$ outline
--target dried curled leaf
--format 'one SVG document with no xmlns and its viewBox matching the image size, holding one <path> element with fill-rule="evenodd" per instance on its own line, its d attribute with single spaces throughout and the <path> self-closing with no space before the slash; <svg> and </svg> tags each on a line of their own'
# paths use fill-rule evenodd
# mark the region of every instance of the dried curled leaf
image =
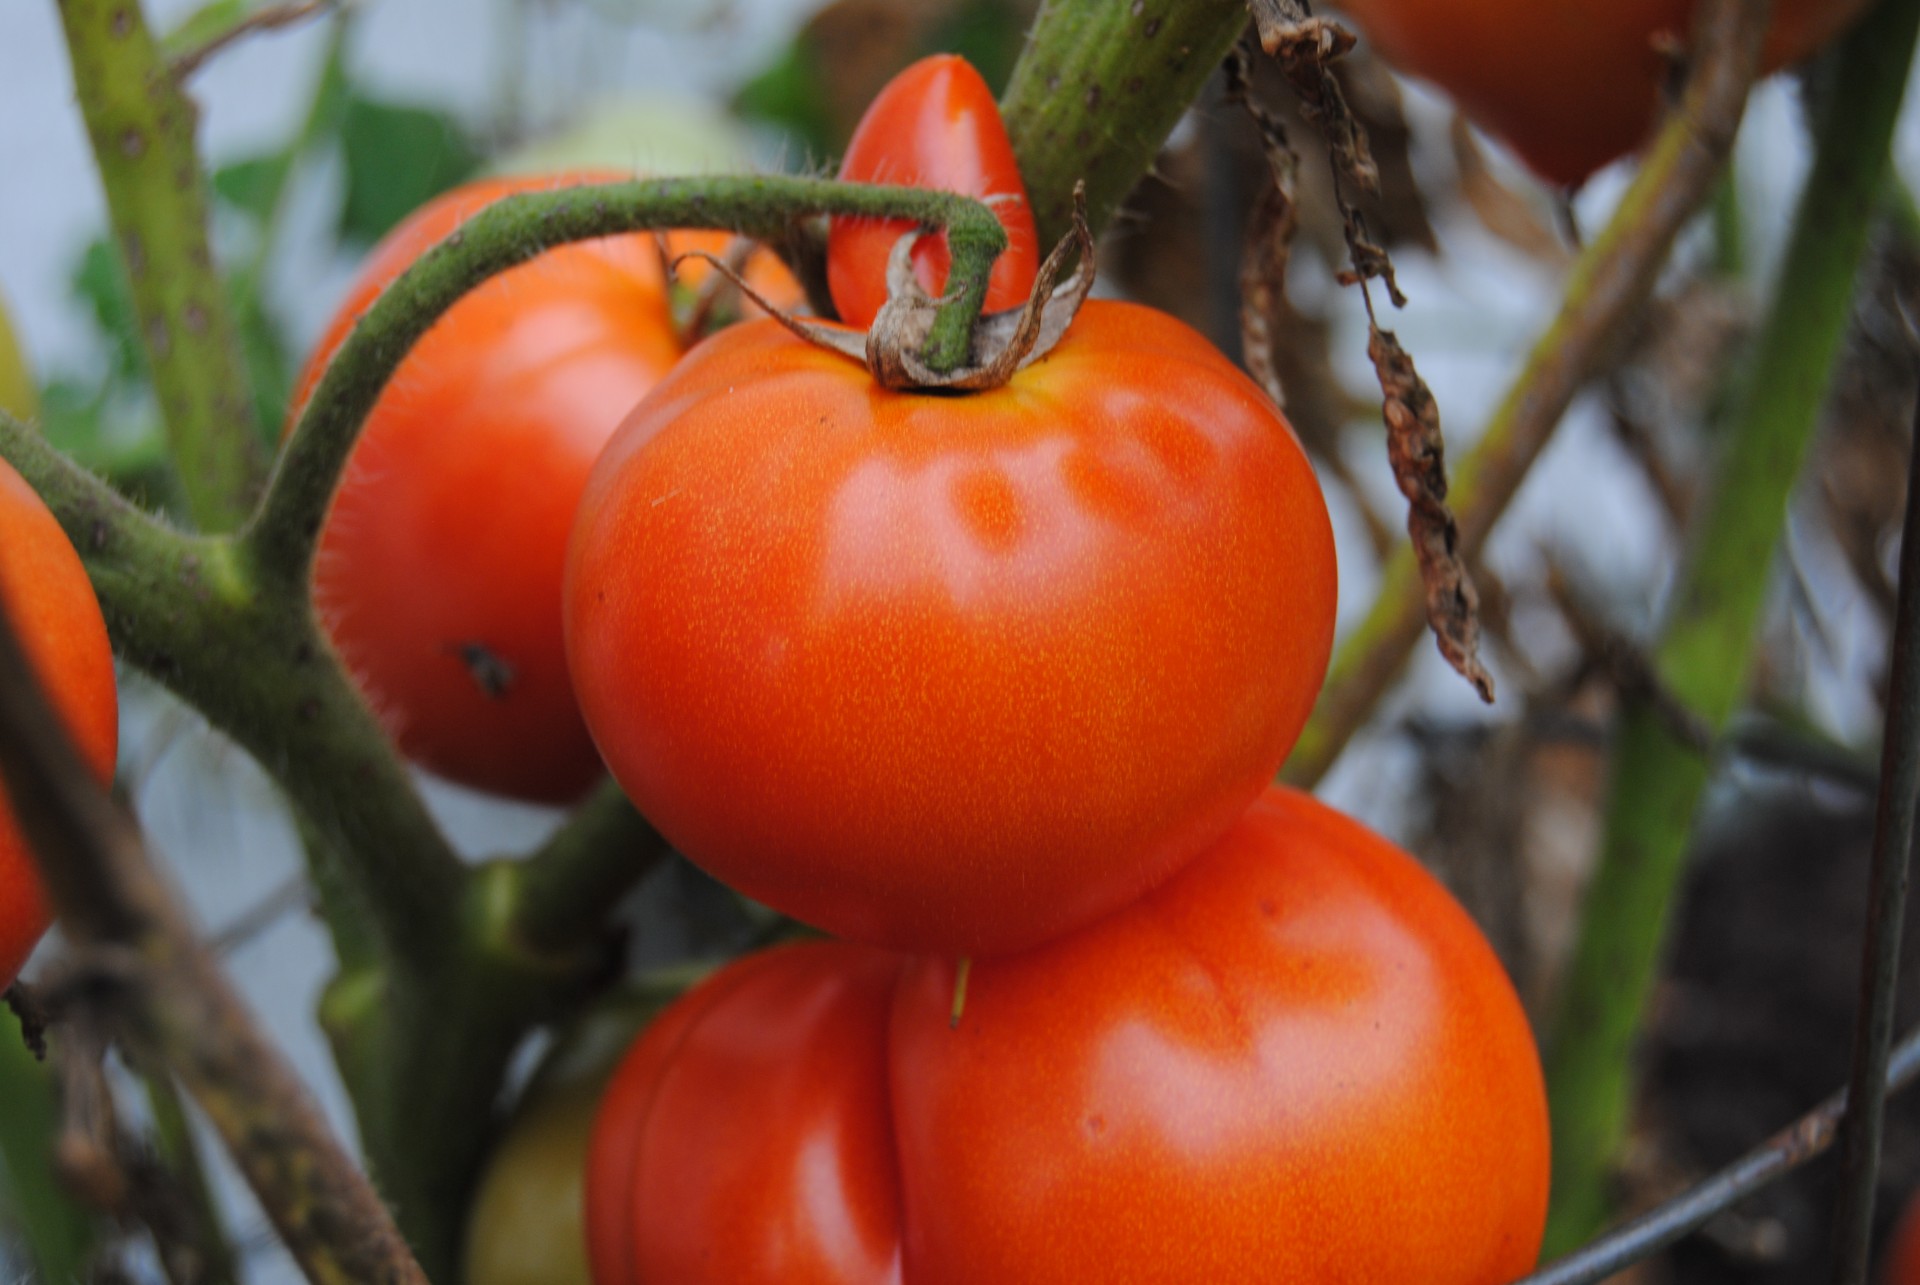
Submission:
<svg viewBox="0 0 1920 1285">
<path fill-rule="evenodd" d="M 1369 352 L 1384 394 L 1383 412 L 1388 432 L 1389 456 L 1397 485 L 1409 502 L 1408 527 L 1425 589 L 1427 618 L 1443 657 L 1491 704 L 1494 683 L 1478 656 L 1478 594 L 1458 550 L 1458 528 L 1448 505 L 1443 443 L 1437 405 L 1410 358 L 1393 334 L 1370 325 Z"/>
<path fill-rule="evenodd" d="M 1238 49 L 1224 63 L 1227 101 L 1240 104 L 1256 124 L 1272 180 L 1263 190 L 1247 222 L 1239 279 L 1243 359 L 1250 374 L 1264 387 L 1277 405 L 1285 406 L 1285 391 L 1276 368 L 1272 319 L 1284 306 L 1285 286 L 1298 219 L 1296 185 L 1299 163 L 1282 121 L 1254 100 L 1249 92 L 1247 60 Z"/>
<path fill-rule="evenodd" d="M 1356 44 L 1353 33 L 1336 22 L 1311 16 L 1302 0 L 1251 0 L 1250 6 L 1263 50 L 1277 59 L 1299 98 L 1306 116 L 1320 128 L 1339 170 L 1367 192 L 1378 191 L 1379 177 L 1365 133 L 1349 107 L 1331 66 Z"/>
</svg>

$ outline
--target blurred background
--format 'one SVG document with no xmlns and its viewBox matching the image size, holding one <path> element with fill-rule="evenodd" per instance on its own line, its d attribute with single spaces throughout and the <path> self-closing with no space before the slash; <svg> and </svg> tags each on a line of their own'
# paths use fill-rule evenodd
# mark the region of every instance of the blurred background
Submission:
<svg viewBox="0 0 1920 1285">
<path fill-rule="evenodd" d="M 333 16 L 244 40 L 202 67 L 192 82 L 216 198 L 216 253 L 231 277 L 262 420 L 277 434 L 290 381 L 369 244 L 426 197 L 484 170 L 596 163 L 661 174 L 703 169 L 828 170 L 872 92 L 917 55 L 961 51 L 998 87 L 1032 11 L 1025 0 L 356 0 Z M 1485 708 L 1428 646 L 1319 792 L 1419 853 L 1446 877 L 1486 927 L 1535 1012 L 1551 993 L 1594 842 L 1622 648 L 1651 631 L 1743 340 L 1758 318 L 1808 158 L 1797 82 L 1782 75 L 1758 92 L 1715 215 L 1687 237 L 1628 350 L 1574 407 L 1477 566 L 1499 702 Z M 1916 355 L 1909 319 L 1920 284 L 1920 221 L 1904 189 L 1890 194 L 1824 430 L 1802 483 L 1779 561 L 1756 685 L 1714 781 L 1671 976 L 1661 992 L 1629 1185 L 1636 1200 L 1655 1201 L 1761 1139 L 1844 1080 Z M 1603 172 L 1572 199 L 1543 188 L 1421 86 L 1397 82 L 1362 47 L 1345 71 L 1350 96 L 1369 125 L 1386 182 L 1368 217 L 1393 250 L 1409 305 L 1388 320 L 1433 386 L 1455 458 L 1471 443 L 1556 305 L 1580 230 L 1599 228 L 1626 184 L 1625 166 Z M 50 0 L 0 5 L 0 296 L 28 358 L 48 435 L 155 507 L 168 505 L 157 424 Z M 305 913 L 297 837 L 273 791 L 247 761 L 150 685 L 126 675 L 121 782 L 269 1030 L 289 1049 L 345 1137 L 352 1118 L 311 1014 L 332 958 L 322 929 Z M 1320 163 L 1307 159 L 1300 244 L 1276 326 L 1289 413 L 1326 480 L 1340 544 L 1343 627 L 1370 605 L 1382 553 L 1403 536 L 1404 506 L 1389 474 L 1359 295 L 1333 280 L 1344 253 Z M 1105 244 L 1103 289 L 1174 310 L 1236 353 L 1239 228 L 1267 173 L 1252 126 L 1213 89 L 1189 117 Z M 1726 1216 L 1639 1280 L 1805 1281 L 1825 1243 L 1828 1200 L 1821 1169 Z M 723 947 L 742 924 L 696 876 L 671 867 L 645 889 L 640 949 L 655 962 Z M 476 854 L 532 847 L 559 816 L 426 783 L 455 840 Z M 296 1278 L 235 1181 L 215 1166 L 250 1280 Z M 1920 1184 L 1920 1107 L 1894 1102 L 1882 1207 Z M 188 46 L 243 6 L 146 0 L 151 25 Z M 1920 110 L 1909 110 L 1897 149 L 1902 174 L 1920 174 Z M 0 1274 L 8 1271 L 10 1205 L 0 1189 Z M 1286 90 L 1263 73 L 1256 92 L 1284 113 Z"/>
</svg>

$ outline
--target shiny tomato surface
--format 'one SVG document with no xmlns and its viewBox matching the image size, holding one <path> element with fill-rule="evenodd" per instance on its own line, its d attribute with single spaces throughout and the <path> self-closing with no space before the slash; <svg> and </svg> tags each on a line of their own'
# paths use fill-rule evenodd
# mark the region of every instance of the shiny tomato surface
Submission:
<svg viewBox="0 0 1920 1285">
<path fill-rule="evenodd" d="M 977 71 L 958 55 L 936 55 L 918 61 L 899 73 L 868 106 L 851 139 L 838 176 L 843 180 L 913 186 L 988 199 L 1008 234 L 1008 244 L 990 274 L 986 310 L 996 311 L 1023 305 L 1033 285 L 1038 264 L 1037 232 L 1013 150 L 992 93 Z M 830 291 L 841 319 L 858 328 L 868 327 L 887 297 L 886 266 L 896 242 L 916 226 L 910 221 L 837 218 L 830 223 L 827 266 Z M 912 251 L 917 277 L 929 294 L 942 293 L 951 261 L 944 234 L 924 236 Z"/>
<path fill-rule="evenodd" d="M 953 964 L 828 942 L 785 948 L 741 961 L 689 996 L 635 1044 L 601 1107 L 587 1181 L 597 1285 L 673 1280 L 678 1285 L 977 1285 L 1207 1285 L 1227 1281 L 1500 1285 L 1532 1267 L 1546 1217 L 1548 1127 L 1542 1078 L 1526 1019 L 1501 968 L 1468 916 L 1413 859 L 1304 795 L 1271 790 L 1222 841 L 1164 887 L 1086 930 L 1029 954 L 974 964 L 961 1021 L 952 1026 Z"/>
<path fill-rule="evenodd" d="M 566 627 L 574 682 L 602 756 L 642 812 L 687 856 L 738 890 L 837 935 L 874 944 L 965 955 L 1024 949 L 1133 900 L 1222 835 L 1271 777 L 1302 726 L 1325 670 L 1334 616 L 1334 553 L 1326 508 L 1304 452 L 1264 394 L 1191 329 L 1149 308 L 1095 301 L 1052 353 L 999 390 L 962 396 L 885 392 L 856 363 L 803 342 L 770 321 L 737 326 L 695 351 L 647 398 L 608 447 L 582 501 L 569 566 Z"/>
<path fill-rule="evenodd" d="M 101 611 L 79 558 L 52 513 L 14 469 L 0 459 L 0 600 L 48 697 L 103 785 L 111 782 L 117 749 L 117 696 L 112 656 Z M 0 787 L 0 991 L 11 984 L 53 917 L 30 853 L 14 821 L 4 790 Z"/>
<path fill-rule="evenodd" d="M 1509 145 L 1540 176 L 1559 185 L 1577 185 L 1602 166 L 1639 148 L 1653 128 L 1674 63 L 1665 51 L 1685 46 L 1698 0 L 1339 0 L 1339 5 L 1383 57 L 1407 73 L 1433 82 L 1456 100 L 1467 117 Z M 1865 8 L 1865 0 L 1778 0 L 1765 56 L 1768 70 L 1799 61 L 1830 39 Z"/>
<path fill-rule="evenodd" d="M 567 681 L 559 607 L 567 532 L 593 459 L 625 415 L 682 353 L 654 237 L 639 234 L 560 246 L 483 284 L 448 311 L 406 356 L 363 429 L 323 530 L 313 584 L 316 606 L 356 679 L 407 755 L 445 777 L 476 788 L 538 801 L 565 802 L 583 793 L 602 770 Z M 335 351 L 381 290 L 421 254 L 486 205 L 512 192 L 618 179 L 615 173 L 481 180 L 444 195 L 411 216 L 374 250 L 306 369 L 294 401 L 296 417 Z M 732 238 L 721 233 L 674 233 L 672 249 L 722 251 Z M 758 283 L 790 304 L 796 288 L 769 259 Z"/>
</svg>

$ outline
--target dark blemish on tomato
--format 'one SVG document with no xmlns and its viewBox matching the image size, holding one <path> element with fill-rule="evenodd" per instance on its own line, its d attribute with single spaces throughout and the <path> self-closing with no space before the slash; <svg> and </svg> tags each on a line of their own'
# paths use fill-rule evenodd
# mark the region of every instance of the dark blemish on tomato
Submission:
<svg viewBox="0 0 1920 1285">
<path fill-rule="evenodd" d="M 515 680 L 516 674 L 513 666 L 482 643 L 470 641 L 449 644 L 445 650 L 458 657 L 481 692 L 490 699 L 503 699 Z"/>
</svg>

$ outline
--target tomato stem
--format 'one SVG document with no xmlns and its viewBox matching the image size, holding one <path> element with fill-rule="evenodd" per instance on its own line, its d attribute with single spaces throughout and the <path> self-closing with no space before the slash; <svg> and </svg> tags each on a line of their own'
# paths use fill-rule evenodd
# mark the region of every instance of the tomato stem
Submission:
<svg viewBox="0 0 1920 1285">
<path fill-rule="evenodd" d="M 244 537 L 265 574 L 304 591 L 320 525 L 361 426 L 400 361 L 437 318 L 478 284 L 559 244 L 651 229 L 708 228 L 731 230 L 779 246 L 807 216 L 825 214 L 911 219 L 947 231 L 951 252 L 950 297 L 942 303 L 922 357 L 933 370 L 951 370 L 965 359 L 994 261 L 1006 244 L 1005 231 L 987 205 L 952 193 L 804 178 L 703 177 L 640 181 L 515 194 L 490 205 L 417 261 L 387 288 L 336 354 L 295 428 L 255 520 Z"/>
<path fill-rule="evenodd" d="M 1653 663 L 1657 683 L 1717 732 L 1744 693 L 1768 581 L 1766 573 L 1785 523 L 1788 501 L 1819 415 L 1850 312 L 1853 285 L 1890 168 L 1889 147 L 1920 25 L 1920 0 L 1887 0 L 1828 54 L 1820 69 L 1834 87 L 1816 121 L 1814 166 L 1805 186 L 1771 309 L 1724 432 L 1717 476 L 1697 515 Z M 1584 907 L 1581 933 L 1549 1042 L 1547 1063 L 1554 1124 L 1553 1209 L 1546 1240 L 1551 1254 L 1587 1239 L 1608 1213 L 1610 1169 L 1625 1129 L 1632 1093 L 1631 1053 L 1643 1022 L 1709 761 L 1646 701 L 1630 701 L 1616 744 L 1599 867 Z"/>
<path fill-rule="evenodd" d="M 1037 17 L 1001 101 L 1002 111 L 1031 201 L 1041 246 L 1053 245 L 1073 230 L 1075 181 L 1086 181 L 1088 218 L 1096 237 L 1151 166 L 1163 143 L 1248 24 L 1247 5 L 1210 0 L 1047 0 Z"/>
<path fill-rule="evenodd" d="M 266 473 L 266 459 L 242 359 L 241 338 L 209 249 L 206 189 L 193 139 L 197 112 L 173 76 L 137 5 L 117 0 L 63 0 L 59 6 L 80 104 L 104 187 L 111 222 L 139 322 L 138 329 L 188 511 L 205 531 L 231 530 L 250 513 Z"/>
</svg>

